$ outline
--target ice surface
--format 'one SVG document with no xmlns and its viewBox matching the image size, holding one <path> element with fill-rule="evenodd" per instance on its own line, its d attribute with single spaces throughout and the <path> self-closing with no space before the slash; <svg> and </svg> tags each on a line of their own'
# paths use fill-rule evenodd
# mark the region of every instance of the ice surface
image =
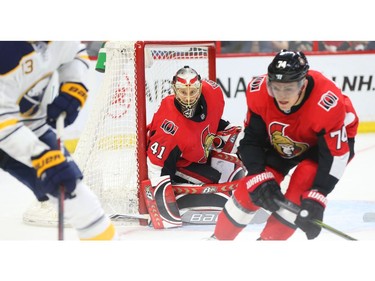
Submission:
<svg viewBox="0 0 375 281">
<path fill-rule="evenodd" d="M 118 226 L 121 242 L 79 242 L 73 229 L 65 228 L 65 242 L 57 242 L 57 229 L 52 227 L 39 227 L 26 225 L 22 221 L 23 213 L 33 201 L 33 195 L 28 189 L 4 172 L 0 172 L 1 185 L 0 192 L 0 251 L 3 270 L 0 274 L 1 280 L 26 280 L 32 272 L 37 273 L 39 280 L 107 280 L 120 278 L 124 280 L 146 280 L 159 276 L 160 280 L 235 280 L 236 275 L 238 280 L 326 280 L 328 274 L 338 281 L 341 277 L 347 280 L 373 280 L 374 275 L 371 269 L 375 247 L 375 222 L 363 222 L 363 215 L 367 212 L 375 212 L 375 188 L 374 184 L 375 134 L 359 134 L 356 144 L 356 156 L 349 165 L 343 177 L 329 197 L 324 219 L 325 223 L 359 240 L 355 242 L 348 241 L 324 230 L 318 238 L 312 241 L 307 241 L 304 234 L 298 230 L 290 240 L 282 242 L 260 242 L 256 240 L 264 224 L 251 224 L 234 241 L 228 242 L 205 240 L 213 233 L 214 225 L 186 225 L 180 229 L 156 230 L 146 226 Z M 46 279 L 39 273 L 45 265 L 52 271 Z M 11 273 L 12 278 L 5 279 L 1 277 L 6 272 Z M 58 271 L 62 271 L 60 277 L 51 277 L 51 274 L 58 276 Z M 98 271 L 100 267 L 107 268 L 103 272 Z M 70 273 L 74 268 L 78 272 L 74 274 Z M 129 278 L 130 274 L 139 277 Z"/>
</svg>

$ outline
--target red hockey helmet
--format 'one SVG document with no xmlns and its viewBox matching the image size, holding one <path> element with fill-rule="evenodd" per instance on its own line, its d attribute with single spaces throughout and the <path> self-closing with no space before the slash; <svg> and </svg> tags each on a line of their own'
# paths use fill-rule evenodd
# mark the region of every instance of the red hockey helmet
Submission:
<svg viewBox="0 0 375 281">
<path fill-rule="evenodd" d="M 284 83 L 295 82 L 301 81 L 306 76 L 309 66 L 307 59 L 303 52 L 299 52 L 289 51 L 284 49 L 277 54 L 271 63 L 268 68 L 268 82 L 274 82 L 272 81 Z"/>
</svg>

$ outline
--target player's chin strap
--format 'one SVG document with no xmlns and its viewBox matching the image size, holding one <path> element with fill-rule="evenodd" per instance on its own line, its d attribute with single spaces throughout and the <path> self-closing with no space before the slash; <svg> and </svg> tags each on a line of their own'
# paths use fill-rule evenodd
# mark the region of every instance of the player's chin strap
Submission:
<svg viewBox="0 0 375 281">
<path fill-rule="evenodd" d="M 341 237 L 347 240 L 356 241 L 358 240 L 354 238 L 320 221 L 315 219 L 316 220 L 312 220 L 313 223 L 319 226 L 324 229 L 328 230 L 328 231 Z M 292 202 L 288 200 L 282 201 L 275 199 L 275 201 L 280 207 L 285 209 L 295 214 L 298 214 L 300 210 L 300 207 Z"/>
</svg>

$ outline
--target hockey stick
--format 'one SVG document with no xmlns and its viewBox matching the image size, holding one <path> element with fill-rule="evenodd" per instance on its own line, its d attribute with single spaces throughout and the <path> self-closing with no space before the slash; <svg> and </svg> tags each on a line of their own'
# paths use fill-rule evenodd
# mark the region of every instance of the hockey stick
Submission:
<svg viewBox="0 0 375 281">
<path fill-rule="evenodd" d="M 315 219 L 316 220 L 312 220 L 313 223 L 331 232 L 332 233 L 337 235 L 345 239 L 353 241 L 357 241 L 358 240 L 354 238 L 330 226 L 326 224 L 319 220 Z M 275 199 L 275 202 L 281 207 L 288 210 L 293 213 L 296 214 L 298 214 L 300 210 L 300 207 L 292 202 L 290 201 L 282 201 Z"/>
<path fill-rule="evenodd" d="M 220 211 L 216 210 L 200 210 L 202 211 L 194 210 L 188 210 L 182 214 L 181 219 L 183 223 L 201 225 L 211 225 L 216 224 L 217 218 L 218 215 Z M 113 214 L 108 217 L 114 221 L 118 220 L 137 219 L 141 219 L 146 220 L 150 222 L 151 220 L 150 215 L 148 214 Z"/>
<path fill-rule="evenodd" d="M 215 225 L 217 221 L 218 216 L 221 210 L 187 210 L 186 212 L 182 213 L 181 218 L 183 223 L 197 225 Z M 112 220 L 116 221 L 116 220 L 139 219 L 150 220 L 150 216 L 147 214 L 113 214 L 109 216 Z M 259 224 L 264 223 L 267 219 L 269 215 L 267 212 L 262 209 L 259 209 L 252 220 L 251 220 L 249 224 Z"/>
<path fill-rule="evenodd" d="M 236 189 L 242 179 L 241 179 L 231 182 L 212 184 L 203 184 L 199 185 L 189 184 L 172 184 L 173 189 L 176 195 L 177 194 L 206 194 L 232 191 Z"/>
<path fill-rule="evenodd" d="M 65 193 L 65 189 L 63 185 L 59 185 L 58 208 L 58 240 L 64 240 L 64 207 Z M 64 126 L 64 121 L 66 114 L 65 112 L 62 112 L 56 121 L 56 134 L 58 147 L 64 154 L 64 146 L 62 142 L 62 134 Z"/>
</svg>

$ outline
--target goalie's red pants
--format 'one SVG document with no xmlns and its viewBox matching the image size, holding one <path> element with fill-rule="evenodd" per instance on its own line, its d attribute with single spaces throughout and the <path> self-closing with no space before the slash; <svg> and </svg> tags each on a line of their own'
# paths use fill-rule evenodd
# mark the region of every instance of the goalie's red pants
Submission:
<svg viewBox="0 0 375 281">
<path fill-rule="evenodd" d="M 303 193 L 311 188 L 317 171 L 317 163 L 310 160 L 303 160 L 296 168 L 291 177 L 289 184 L 285 193 L 285 198 L 300 206 L 300 198 Z M 236 212 L 226 210 L 227 203 L 222 212 L 219 214 L 214 233 L 215 237 L 219 240 L 233 240 L 248 225 L 241 224 L 237 218 L 230 215 Z M 263 230 L 260 235 L 261 240 L 286 240 L 293 235 L 295 231 L 295 227 L 291 227 L 288 223 L 284 222 L 276 216 L 271 215 L 268 220 Z M 231 200 L 237 202 L 231 206 L 238 204 L 238 212 L 244 211 L 248 212 L 255 211 L 260 208 L 251 202 L 249 194 L 246 189 L 245 185 L 240 185 L 235 191 Z M 280 184 L 285 177 L 280 173 L 271 168 L 267 167 L 267 169 L 273 173 L 277 182 Z"/>
</svg>

